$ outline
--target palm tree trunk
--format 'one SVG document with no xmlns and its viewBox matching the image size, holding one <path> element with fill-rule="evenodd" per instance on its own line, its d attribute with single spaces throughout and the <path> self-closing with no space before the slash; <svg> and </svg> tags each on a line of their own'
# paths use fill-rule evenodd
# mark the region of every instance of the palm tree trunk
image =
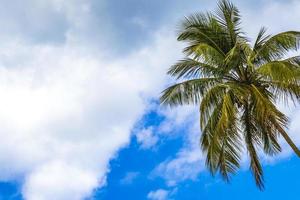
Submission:
<svg viewBox="0 0 300 200">
<path fill-rule="evenodd" d="M 272 123 L 273 122 L 277 129 L 286 141 L 296 154 L 299 158 L 300 156 L 300 150 L 298 148 L 286 132 L 281 126 L 277 124 L 277 122 L 271 119 Z"/>
<path fill-rule="evenodd" d="M 299 158 L 300 156 L 300 150 L 298 148 L 291 139 L 285 131 L 281 131 L 281 135 L 283 136 L 286 141 L 294 151 Z"/>
</svg>

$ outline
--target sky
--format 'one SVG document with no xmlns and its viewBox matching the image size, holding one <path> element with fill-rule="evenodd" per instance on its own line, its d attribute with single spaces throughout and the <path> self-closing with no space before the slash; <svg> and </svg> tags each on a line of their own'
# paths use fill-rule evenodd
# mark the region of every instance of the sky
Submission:
<svg viewBox="0 0 300 200">
<path fill-rule="evenodd" d="M 158 100 L 161 91 L 175 81 L 165 73 L 169 67 L 183 56 L 181 50 L 185 45 L 176 41 L 176 35 L 179 21 L 185 16 L 197 12 L 214 11 L 217 1 L 206 0 L 51 0 L 0 0 L 0 138 L 0 200 L 115 200 L 122 199 L 139 200 L 143 199 L 156 200 L 207 199 L 211 200 L 259 199 L 298 199 L 300 161 L 291 151 L 287 144 L 282 141 L 283 152 L 275 157 L 260 156 L 262 160 L 265 174 L 266 189 L 262 191 L 257 190 L 248 166 L 248 158 L 244 155 L 241 168 L 228 184 L 223 182 L 219 176 L 212 177 L 205 168 L 205 159 L 199 148 L 199 139 L 201 134 L 198 123 L 199 115 L 196 108 L 192 106 L 184 106 L 173 109 L 160 106 Z M 288 30 L 300 30 L 300 2 L 296 0 L 234 0 L 242 13 L 244 31 L 253 39 L 261 26 L 266 26 L 270 34 Z M 291 119 L 289 132 L 292 139 L 300 147 L 300 106 L 282 107 Z"/>
</svg>

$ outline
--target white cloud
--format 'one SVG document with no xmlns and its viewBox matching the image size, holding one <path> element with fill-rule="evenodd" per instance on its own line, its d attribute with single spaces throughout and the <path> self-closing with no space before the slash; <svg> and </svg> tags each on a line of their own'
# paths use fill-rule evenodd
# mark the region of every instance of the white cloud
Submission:
<svg viewBox="0 0 300 200">
<path fill-rule="evenodd" d="M 152 37 L 153 41 L 149 46 L 135 51 L 129 55 L 115 59 L 106 56 L 106 50 L 90 48 L 89 43 L 82 45 L 82 33 L 77 31 L 85 28 L 92 21 L 89 14 L 84 15 L 80 12 L 89 12 L 88 6 L 83 6 L 80 2 L 76 8 L 76 2 L 68 4 L 64 1 L 56 1 L 55 7 L 67 17 L 68 25 L 65 42 L 60 44 L 53 44 L 40 42 L 36 43 L 28 42 L 26 36 L 12 34 L 12 36 L 6 35 L 4 40 L 0 37 L 1 44 L 0 51 L 0 125 L 0 164 L 0 181 L 24 180 L 22 194 L 26 200 L 56 200 L 83 199 L 89 196 L 96 187 L 103 187 L 106 183 L 106 175 L 109 170 L 108 161 L 113 158 L 118 150 L 129 142 L 131 131 L 136 121 L 140 119 L 148 105 L 147 100 L 160 94 L 164 81 L 166 68 L 178 57 L 178 49 L 173 38 L 169 32 L 158 32 Z M 32 1 L 31 6 L 39 2 Z"/>
<path fill-rule="evenodd" d="M 169 109 L 162 111 L 166 117 L 166 121 L 162 122 L 163 127 L 167 126 L 171 128 L 167 132 L 171 133 L 180 127 L 183 127 L 185 144 L 176 154 L 173 158 L 170 157 L 158 165 L 153 171 L 151 175 L 153 177 L 157 176 L 162 177 L 167 181 L 167 186 L 175 186 L 179 182 L 184 180 L 189 179 L 195 180 L 200 172 L 205 169 L 204 164 L 205 162 L 203 154 L 200 149 L 199 142 L 200 135 L 199 122 L 199 115 L 197 112 L 197 108 L 193 106 L 185 106 L 181 107 L 177 107 L 176 109 L 170 110 Z"/>
<path fill-rule="evenodd" d="M 140 143 L 140 147 L 143 149 L 148 149 L 156 145 L 159 139 L 157 135 L 154 135 L 152 126 L 148 128 L 144 129 L 137 133 L 136 136 L 138 143 Z"/>
<path fill-rule="evenodd" d="M 94 175 L 98 172 L 90 172 L 92 171 L 82 169 L 81 167 L 77 168 L 74 166 L 59 162 L 54 162 L 52 163 L 48 163 L 44 166 L 40 166 L 38 170 L 34 173 L 27 177 L 26 183 L 23 189 L 23 193 L 26 198 L 31 200 L 52 199 L 62 200 L 69 199 L 79 200 L 84 198 L 88 194 L 90 193 L 91 188 L 103 185 L 105 180 L 98 180 L 97 176 Z"/>
<path fill-rule="evenodd" d="M 184 106 L 180 106 L 171 108 L 166 106 L 167 107 L 160 107 L 157 111 L 159 115 L 164 116 L 165 119 L 162 121 L 158 127 L 158 132 L 161 134 L 166 134 L 168 135 L 173 134 L 174 130 L 181 128 L 179 127 L 189 126 L 194 123 L 197 118 L 200 115 L 197 113 L 197 109 L 195 106 L 189 105 L 182 105 Z"/>
<path fill-rule="evenodd" d="M 29 200 L 34 199 L 82 199 L 87 195 L 97 186 L 103 186 L 107 170 L 107 163 L 117 150 L 129 141 L 130 131 L 135 120 L 143 113 L 143 103 L 137 91 L 129 91 L 123 99 L 123 104 L 134 103 L 129 116 L 127 106 L 122 108 L 114 91 L 123 91 L 118 94 L 124 96 L 125 89 L 133 84 L 125 75 L 114 72 L 99 61 L 82 55 L 73 55 L 68 48 L 39 47 L 23 46 L 28 50 L 28 55 L 15 49 L 16 55 L 12 55 L 10 59 L 19 57 L 19 53 L 27 59 L 18 61 L 24 66 L 15 65 L 11 68 L 1 66 L 1 79 L 0 94 L 2 101 L 0 119 L 2 125 L 0 131 L 1 138 L 0 159 L 2 164 L 0 176 L 2 180 L 11 180 L 23 175 L 25 182 L 24 197 Z M 72 182 L 83 182 L 87 184 L 83 187 Z M 119 114 L 115 116 L 113 109 L 118 109 Z M 128 84 L 117 84 L 117 81 L 124 81 Z"/>
<path fill-rule="evenodd" d="M 149 192 L 147 196 L 148 199 L 153 200 L 166 200 L 168 199 L 169 191 L 162 189 L 157 189 L 159 190 L 151 191 Z"/>
<path fill-rule="evenodd" d="M 141 174 L 138 172 L 127 172 L 125 175 L 120 181 L 121 184 L 124 185 L 132 184 L 135 179 L 139 177 L 138 176 Z"/>
<path fill-rule="evenodd" d="M 152 46 L 135 52 L 127 57 L 111 62 L 102 61 L 101 56 L 90 53 L 82 52 L 80 46 L 68 43 L 61 47 L 46 45 L 31 45 L 20 42 L 6 44 L 4 48 L 0 48 L 0 96 L 1 100 L 0 109 L 0 134 L 1 138 L 0 147 L 0 163 L 5 163 L 0 166 L 0 180 L 13 180 L 23 176 L 25 181 L 23 191 L 25 199 L 32 200 L 39 199 L 43 200 L 52 199 L 62 200 L 69 199 L 82 199 L 90 195 L 94 188 L 105 185 L 105 177 L 108 170 L 108 162 L 120 148 L 129 142 L 131 130 L 136 122 L 142 115 L 147 106 L 147 99 L 159 93 L 163 83 L 165 67 L 169 66 L 174 60 L 170 58 L 174 52 L 168 50 L 173 43 L 173 39 L 165 40 L 163 35 L 158 34 Z M 154 58 L 162 55 L 167 52 L 171 53 L 159 61 Z M 140 65 L 142 59 L 146 64 Z M 78 183 L 85 183 L 84 187 Z"/>
</svg>

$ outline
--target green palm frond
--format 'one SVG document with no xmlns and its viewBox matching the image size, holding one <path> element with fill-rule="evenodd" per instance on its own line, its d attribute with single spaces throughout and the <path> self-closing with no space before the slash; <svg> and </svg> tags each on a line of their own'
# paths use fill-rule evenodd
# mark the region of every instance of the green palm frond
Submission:
<svg viewBox="0 0 300 200">
<path fill-rule="evenodd" d="M 268 62 L 281 59 L 285 56 L 286 56 L 289 51 L 293 50 L 297 50 L 299 47 L 300 32 L 294 31 L 286 31 L 288 32 L 283 32 L 273 36 L 264 41 L 259 45 L 258 44 L 254 50 L 255 54 L 253 58 L 256 62 Z"/>
<path fill-rule="evenodd" d="M 233 104 L 232 98 L 229 94 L 225 94 L 223 99 L 219 103 L 217 108 L 212 113 L 208 121 L 208 125 L 204 128 L 201 140 L 203 150 L 206 152 L 207 156 L 206 163 L 213 175 L 219 170 L 222 176 L 225 180 L 229 180 L 229 174 L 233 173 L 237 170 L 239 166 L 241 148 L 240 150 L 240 141 L 238 131 L 237 120 L 237 110 Z"/>
<path fill-rule="evenodd" d="M 224 55 L 208 44 L 195 42 L 191 42 L 191 45 L 184 49 L 183 52 L 190 56 L 191 56 L 195 59 L 199 60 L 203 60 L 206 63 L 212 65 L 218 65 L 218 66 L 222 65 L 222 63 L 224 59 Z"/>
<path fill-rule="evenodd" d="M 160 101 L 164 104 L 166 104 L 172 106 L 180 104 L 180 105 L 187 104 L 198 104 L 205 91 L 214 85 L 217 84 L 220 79 L 216 78 L 202 78 L 200 79 L 194 79 L 182 82 L 174 85 L 170 87 L 163 91 L 163 95 L 161 96 Z"/>
<path fill-rule="evenodd" d="M 226 93 L 226 89 L 227 89 L 226 85 L 222 84 L 218 84 L 210 89 L 202 99 L 200 105 L 200 125 L 203 130 L 205 127 L 214 109 L 223 99 L 223 98 Z"/>
<path fill-rule="evenodd" d="M 240 16 L 239 11 L 231 2 L 224 0 L 223 0 L 218 3 L 218 9 L 216 12 L 216 18 L 221 26 L 225 29 L 228 34 L 228 35 L 230 38 L 231 46 L 235 45 L 236 41 L 241 34 L 242 33 L 241 30 L 240 26 L 241 24 L 241 20 Z"/>
<path fill-rule="evenodd" d="M 219 54 L 223 55 L 230 49 L 230 45 L 227 40 L 227 35 L 225 31 L 211 14 L 205 14 L 199 13 L 201 14 L 196 14 L 186 17 L 182 22 L 180 28 L 180 32 L 178 38 L 179 41 L 185 41 L 191 43 L 186 49 L 186 53 L 190 49 L 197 44 L 205 44 L 215 49 Z"/>
<path fill-rule="evenodd" d="M 272 81 L 260 81 L 266 86 L 264 87 L 268 87 L 268 90 L 277 97 L 278 100 L 283 102 L 287 104 L 291 100 L 295 106 L 298 101 L 299 103 L 300 98 L 300 84 L 296 82 L 297 83 L 289 83 L 282 81 L 274 81 L 270 80 Z"/>
<path fill-rule="evenodd" d="M 200 62 L 194 59 L 186 58 L 181 60 L 175 64 L 169 69 L 167 73 L 172 76 L 176 77 L 176 79 L 185 78 L 195 78 L 193 77 L 199 78 L 204 76 L 205 77 L 209 77 L 215 75 L 216 77 L 220 70 L 216 67 L 205 63 Z"/>
<path fill-rule="evenodd" d="M 290 57 L 284 60 L 285 61 L 290 63 L 298 67 L 300 67 L 300 56 L 293 56 L 295 57 Z"/>
<path fill-rule="evenodd" d="M 251 115 L 252 105 L 247 103 L 244 107 L 244 111 L 242 116 L 241 118 L 243 127 L 243 131 L 246 145 L 247 145 L 247 148 L 250 160 L 250 168 L 254 176 L 256 184 L 260 189 L 264 189 L 263 178 L 263 173 L 261 165 L 258 157 L 257 152 L 255 145 L 256 144 L 261 146 L 261 142 L 258 136 L 257 131 L 258 133 L 257 125 L 253 119 L 253 115 Z"/>
<path fill-rule="evenodd" d="M 291 63 L 292 62 L 284 61 L 271 61 L 261 66 L 256 70 L 259 74 L 265 76 L 263 77 L 269 80 L 279 81 L 290 82 L 295 82 L 299 79 L 300 75 L 300 67 Z"/>
<path fill-rule="evenodd" d="M 262 27 L 259 32 L 253 47 L 254 50 L 256 50 L 262 47 L 263 43 L 264 45 L 265 43 L 271 36 L 272 35 L 267 35 L 266 33 L 267 29 L 264 27 Z"/>
</svg>

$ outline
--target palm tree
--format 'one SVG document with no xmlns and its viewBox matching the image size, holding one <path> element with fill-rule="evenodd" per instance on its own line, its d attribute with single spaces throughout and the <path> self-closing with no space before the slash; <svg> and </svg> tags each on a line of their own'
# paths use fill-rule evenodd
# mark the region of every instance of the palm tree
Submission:
<svg viewBox="0 0 300 200">
<path fill-rule="evenodd" d="M 288 117 L 278 109 L 276 104 L 281 101 L 287 102 L 291 99 L 295 104 L 300 98 L 300 56 L 286 58 L 291 50 L 297 50 L 299 46 L 300 32 L 292 31 L 283 32 L 273 36 L 266 34 L 266 28 L 261 28 L 254 43 L 250 43 L 240 27 L 241 21 L 239 11 L 233 4 L 225 0 L 221 0 L 218 4 L 218 10 L 213 13 L 198 13 L 185 18 L 181 24 L 178 40 L 186 42 L 187 46 L 183 51 L 186 57 L 175 64 L 169 69 L 168 74 L 180 81 L 164 90 L 161 99 L 161 103 L 171 106 L 186 104 L 199 105 L 200 109 L 201 147 L 206 156 L 206 165 L 212 174 L 220 173 L 226 181 L 230 180 L 230 175 L 235 173 L 240 166 L 241 157 L 243 153 L 243 149 L 247 150 L 250 161 L 250 167 L 257 185 L 260 189 L 264 189 L 263 171 L 258 155 L 260 151 L 268 155 L 274 155 L 281 151 L 278 139 L 281 135 L 300 158 L 300 151 L 287 134 Z"/>
</svg>

